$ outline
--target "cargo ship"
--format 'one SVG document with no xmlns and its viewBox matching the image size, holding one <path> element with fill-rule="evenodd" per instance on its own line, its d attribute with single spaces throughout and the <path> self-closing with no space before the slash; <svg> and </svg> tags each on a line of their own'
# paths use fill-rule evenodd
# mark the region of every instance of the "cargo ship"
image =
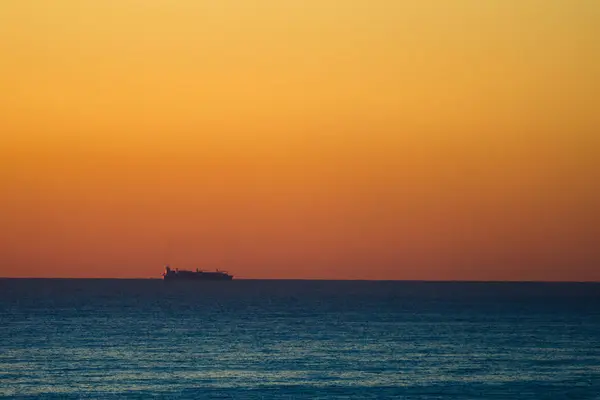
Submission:
<svg viewBox="0 0 600 400">
<path fill-rule="evenodd" d="M 228 274 L 226 271 L 204 271 L 197 269 L 195 270 L 197 271 L 181 270 L 178 269 L 172 270 L 169 265 L 165 266 L 165 271 L 162 275 L 164 281 L 193 281 L 197 280 L 204 281 L 228 281 L 233 279 L 233 275 Z"/>
</svg>

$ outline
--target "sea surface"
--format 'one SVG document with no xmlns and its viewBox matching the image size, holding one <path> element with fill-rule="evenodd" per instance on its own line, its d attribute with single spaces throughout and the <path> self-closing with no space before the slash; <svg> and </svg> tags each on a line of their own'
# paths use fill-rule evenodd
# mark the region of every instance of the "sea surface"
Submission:
<svg viewBox="0 0 600 400">
<path fill-rule="evenodd" d="M 270 399 L 600 399 L 600 283 L 495 283 L 455 282 L 236 280 L 229 282 L 166 282 L 155 280 L 0 279 L 0 398 L 127 398 Z"/>
</svg>

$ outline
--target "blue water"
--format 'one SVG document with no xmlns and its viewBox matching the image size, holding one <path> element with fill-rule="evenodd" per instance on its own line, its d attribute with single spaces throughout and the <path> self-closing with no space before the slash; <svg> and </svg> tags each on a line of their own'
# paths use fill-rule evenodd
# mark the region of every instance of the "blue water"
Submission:
<svg viewBox="0 0 600 400">
<path fill-rule="evenodd" d="M 516 283 L 312 281 L 165 282 L 154 280 L 82 280 L 0 279 L 0 396 L 28 398 L 126 398 L 289 399 L 382 399 L 391 398 L 436 399 L 600 399 L 600 284 Z"/>
</svg>

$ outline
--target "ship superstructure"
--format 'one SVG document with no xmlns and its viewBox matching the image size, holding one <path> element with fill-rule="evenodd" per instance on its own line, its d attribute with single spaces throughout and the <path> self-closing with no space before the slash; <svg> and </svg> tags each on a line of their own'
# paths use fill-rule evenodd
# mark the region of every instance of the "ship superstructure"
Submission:
<svg viewBox="0 0 600 400">
<path fill-rule="evenodd" d="M 169 265 L 165 266 L 165 271 L 162 275 L 164 281 L 181 280 L 193 280 L 216 281 L 227 281 L 233 279 L 233 275 L 228 274 L 226 271 L 205 271 L 196 269 L 196 271 L 184 270 L 180 270 L 178 269 L 172 270 Z"/>
</svg>

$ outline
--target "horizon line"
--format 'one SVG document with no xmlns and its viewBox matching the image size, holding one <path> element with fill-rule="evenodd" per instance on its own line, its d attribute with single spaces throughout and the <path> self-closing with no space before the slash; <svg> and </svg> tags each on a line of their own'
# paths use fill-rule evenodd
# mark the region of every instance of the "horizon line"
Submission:
<svg viewBox="0 0 600 400">
<path fill-rule="evenodd" d="M 443 283 L 461 282 L 462 283 L 592 283 L 599 284 L 600 280 L 489 280 L 467 279 L 445 279 L 441 280 L 419 279 L 340 279 L 318 278 L 236 278 L 235 281 L 319 281 L 342 282 L 420 282 Z M 0 280 L 7 280 L 11 279 L 18 280 L 107 280 L 163 280 L 162 278 L 150 277 L 126 277 L 122 278 L 116 277 L 4 277 L 0 276 Z"/>
</svg>

